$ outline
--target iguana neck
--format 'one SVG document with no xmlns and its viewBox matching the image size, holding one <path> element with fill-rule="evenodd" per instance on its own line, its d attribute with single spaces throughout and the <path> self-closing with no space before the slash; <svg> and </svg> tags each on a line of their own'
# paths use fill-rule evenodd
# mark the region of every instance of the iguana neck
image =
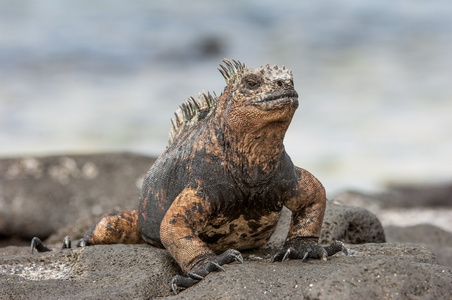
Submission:
<svg viewBox="0 0 452 300">
<path fill-rule="evenodd" d="M 285 149 L 283 143 L 284 136 L 289 123 L 276 122 L 267 125 L 266 127 L 254 130 L 244 130 L 241 128 L 232 128 L 226 124 L 223 124 L 222 133 L 219 139 L 224 152 L 226 161 L 228 162 L 229 168 L 234 168 L 233 173 L 238 173 L 243 179 L 247 178 L 257 180 L 266 175 L 270 175 L 278 169 Z"/>
</svg>

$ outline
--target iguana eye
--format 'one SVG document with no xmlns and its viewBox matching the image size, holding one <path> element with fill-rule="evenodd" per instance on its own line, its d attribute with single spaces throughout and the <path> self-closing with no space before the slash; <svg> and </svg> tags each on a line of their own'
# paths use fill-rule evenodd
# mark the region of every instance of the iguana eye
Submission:
<svg viewBox="0 0 452 300">
<path fill-rule="evenodd" d="M 249 79 L 248 78 L 245 82 L 247 88 L 253 89 L 259 86 L 259 82 Z"/>
</svg>

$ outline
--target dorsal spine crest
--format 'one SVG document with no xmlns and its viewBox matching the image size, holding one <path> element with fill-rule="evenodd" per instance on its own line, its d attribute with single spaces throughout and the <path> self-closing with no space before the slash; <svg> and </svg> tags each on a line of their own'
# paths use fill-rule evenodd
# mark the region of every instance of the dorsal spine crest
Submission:
<svg viewBox="0 0 452 300">
<path fill-rule="evenodd" d="M 181 104 L 174 114 L 175 118 L 171 120 L 172 125 L 172 129 L 169 134 L 169 141 L 168 146 L 171 145 L 176 138 L 178 136 L 187 128 L 191 127 L 198 122 L 201 112 L 206 112 L 205 116 L 209 115 L 213 111 L 216 106 L 218 101 L 218 97 L 215 93 L 205 92 L 201 92 L 197 100 L 193 97 L 189 97 L 185 102 Z"/>
</svg>

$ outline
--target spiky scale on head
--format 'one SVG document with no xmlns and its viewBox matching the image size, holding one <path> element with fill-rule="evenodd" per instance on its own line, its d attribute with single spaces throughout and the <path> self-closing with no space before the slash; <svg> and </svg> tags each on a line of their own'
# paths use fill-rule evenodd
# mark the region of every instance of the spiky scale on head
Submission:
<svg viewBox="0 0 452 300">
<path fill-rule="evenodd" d="M 263 110 L 270 110 L 274 104 L 263 101 L 268 98 L 282 97 L 291 98 L 297 98 L 298 96 L 293 88 L 292 71 L 288 69 L 284 66 L 280 67 L 267 65 L 256 69 L 247 68 L 244 64 L 237 60 L 222 59 L 222 63 L 218 69 L 224 78 L 229 89 L 229 94 L 235 102 L 246 101 L 250 103 L 253 101 L 261 103 L 257 105 Z M 197 100 L 191 97 L 182 104 L 175 113 L 175 119 L 171 120 L 172 124 L 172 129 L 170 132 L 169 145 L 185 130 L 197 123 L 200 118 L 203 119 L 214 111 L 217 106 L 218 101 L 218 97 L 214 94 L 204 92 L 199 95 Z M 251 81 L 258 84 L 263 88 L 255 89 L 245 86 Z M 280 93 L 276 94 L 273 93 L 278 91 L 285 90 L 284 95 Z M 294 99 L 293 101 L 298 107 L 298 102 Z"/>
<path fill-rule="evenodd" d="M 265 74 L 266 77 L 270 80 L 280 78 L 292 78 L 293 76 L 292 71 L 288 69 L 283 65 L 282 67 L 276 66 L 271 66 L 267 64 L 265 67 L 260 67 L 260 70 L 264 70 Z"/>
<path fill-rule="evenodd" d="M 224 59 L 221 61 L 225 64 L 220 66 L 218 69 L 224 78 L 227 84 L 233 84 L 238 82 L 242 79 L 243 75 L 251 71 L 259 71 L 263 75 L 269 80 L 273 80 L 277 78 L 292 78 L 293 76 L 292 71 L 288 69 L 283 65 L 282 67 L 276 66 L 271 66 L 267 64 L 265 67 L 261 67 L 255 70 L 248 69 L 244 64 L 239 61 L 235 60 Z"/>
<path fill-rule="evenodd" d="M 232 82 L 235 82 L 239 80 L 245 68 L 245 64 L 241 63 L 240 61 L 225 59 L 221 60 L 225 65 L 226 66 L 222 65 L 218 69 L 223 76 L 225 80 L 228 85 Z"/>
</svg>

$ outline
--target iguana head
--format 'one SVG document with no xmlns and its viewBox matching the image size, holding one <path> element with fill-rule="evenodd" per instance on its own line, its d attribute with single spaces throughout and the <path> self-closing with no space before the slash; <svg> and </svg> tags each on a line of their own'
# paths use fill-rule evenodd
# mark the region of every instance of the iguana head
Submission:
<svg viewBox="0 0 452 300">
<path fill-rule="evenodd" d="M 272 66 L 267 65 L 256 69 L 249 69 L 239 61 L 225 59 L 223 64 L 219 70 L 225 79 L 227 85 L 219 100 L 219 105 L 223 106 L 226 120 L 233 126 L 251 130 L 255 129 L 257 130 L 270 124 L 280 123 L 280 125 L 286 123 L 285 130 L 289 124 L 298 105 L 298 95 L 294 88 L 292 72 L 284 67 Z"/>
<path fill-rule="evenodd" d="M 218 97 L 214 94 L 202 92 L 197 100 L 191 97 L 181 105 L 175 113 L 175 117 L 172 121 L 173 128 L 170 132 L 169 146 L 182 133 L 200 121 L 214 114 L 214 119 L 220 123 L 225 124 L 232 130 L 231 134 L 235 134 L 242 139 L 247 133 L 251 133 L 251 139 L 256 139 L 265 135 L 271 136 L 274 141 L 282 141 L 283 137 L 298 106 L 298 95 L 294 88 L 292 72 L 284 67 L 272 66 L 266 66 L 255 69 L 247 68 L 242 62 L 225 59 L 219 70 L 225 79 L 227 84 L 222 94 Z"/>
</svg>

